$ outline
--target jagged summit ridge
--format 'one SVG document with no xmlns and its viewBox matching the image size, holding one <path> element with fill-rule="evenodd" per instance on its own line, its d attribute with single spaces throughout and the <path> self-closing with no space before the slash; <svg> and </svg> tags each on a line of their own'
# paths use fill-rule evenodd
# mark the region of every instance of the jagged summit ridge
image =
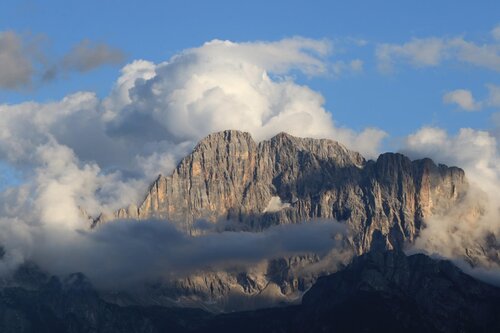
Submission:
<svg viewBox="0 0 500 333">
<path fill-rule="evenodd" d="M 192 230 L 194 221 L 201 219 L 215 222 L 222 219 L 231 219 L 251 230 L 257 231 L 274 224 L 297 223 L 317 218 L 344 221 L 353 231 L 352 242 L 358 252 L 365 252 L 373 247 L 395 248 L 416 237 L 426 217 L 450 209 L 462 199 L 468 187 L 463 169 L 436 164 L 429 159 L 411 161 L 408 157 L 397 153 L 387 153 L 380 155 L 376 161 L 366 161 L 361 154 L 351 151 L 341 144 L 332 140 L 322 139 L 300 138 L 281 132 L 269 140 L 256 143 L 249 133 L 231 130 L 210 134 L 198 143 L 191 154 L 184 158 L 170 176 L 160 176 L 151 186 L 142 204 L 137 207 L 133 205 L 100 220 L 130 218 L 141 219 L 156 218 L 165 219 L 177 224 L 188 232 Z M 277 197 L 282 204 L 282 209 L 266 209 Z"/>
</svg>

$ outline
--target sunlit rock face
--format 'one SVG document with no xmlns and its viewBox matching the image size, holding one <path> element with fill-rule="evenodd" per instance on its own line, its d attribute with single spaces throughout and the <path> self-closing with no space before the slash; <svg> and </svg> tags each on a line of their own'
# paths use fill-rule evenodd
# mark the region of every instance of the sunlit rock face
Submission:
<svg viewBox="0 0 500 333">
<path fill-rule="evenodd" d="M 133 218 L 143 219 L 154 218 L 167 219 L 192 234 L 196 233 L 194 223 L 198 220 L 206 220 L 214 223 L 226 220 L 234 221 L 239 228 L 254 231 L 258 231 L 275 224 L 296 223 L 317 219 L 334 219 L 346 223 L 351 231 L 350 241 L 356 252 L 362 253 L 374 247 L 390 249 L 401 246 L 406 241 L 413 242 L 426 218 L 435 214 L 444 214 L 464 198 L 468 185 L 462 169 L 435 164 L 429 159 L 412 161 L 403 155 L 395 153 L 384 153 L 375 161 L 367 161 L 358 153 L 349 150 L 338 142 L 324 139 L 297 138 L 282 132 L 269 140 L 256 143 L 248 133 L 230 130 L 211 134 L 200 142 L 191 154 L 182 160 L 170 176 L 159 176 L 151 186 L 142 204 L 137 207 L 133 205 L 115 212 L 113 216 L 101 216 L 96 224 L 112 219 Z"/>
</svg>

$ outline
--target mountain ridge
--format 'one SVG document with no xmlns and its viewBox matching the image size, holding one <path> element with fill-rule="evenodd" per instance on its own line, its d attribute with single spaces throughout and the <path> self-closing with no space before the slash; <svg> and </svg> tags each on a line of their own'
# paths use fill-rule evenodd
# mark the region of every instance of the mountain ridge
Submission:
<svg viewBox="0 0 500 333">
<path fill-rule="evenodd" d="M 152 219 L 166 220 L 193 236 L 205 231 L 196 230 L 196 220 L 202 220 L 221 225 L 225 228 L 258 232 L 277 224 L 301 223 L 318 219 L 339 221 L 347 226 L 349 231 L 345 241 L 347 251 L 359 255 L 371 250 L 402 249 L 417 238 L 428 217 L 447 214 L 462 202 L 469 187 L 463 169 L 435 163 L 427 158 L 413 161 L 400 153 L 383 153 L 375 160 L 367 160 L 360 154 L 333 140 L 295 137 L 283 132 L 270 139 L 256 143 L 249 133 L 231 130 L 211 134 L 200 141 L 189 155 L 183 158 L 169 176 L 160 175 L 150 187 L 143 203 L 118 210 L 110 216 L 101 216 L 95 223 L 94 227 L 112 220 L 129 219 L 145 220 Z M 177 302 L 188 299 L 187 304 L 198 304 L 203 307 L 208 303 L 221 304 L 223 310 L 232 312 L 233 293 L 254 299 L 269 287 L 277 299 L 292 301 L 309 288 L 320 275 L 333 272 L 335 267 L 310 275 L 297 273 L 324 259 L 314 254 L 301 256 L 269 260 L 259 272 L 205 272 L 173 281 L 167 281 L 153 293 L 167 294 Z M 261 303 L 247 300 L 248 304 Z"/>
<path fill-rule="evenodd" d="M 352 240 L 358 254 L 365 252 L 372 246 L 373 232 L 380 231 L 385 241 L 385 247 L 390 249 L 405 241 L 414 241 L 425 219 L 439 210 L 446 210 L 460 201 L 469 187 L 464 172 L 461 168 L 436 165 L 431 159 L 411 160 L 400 153 L 383 153 L 374 161 L 366 160 L 358 153 L 351 151 L 336 141 L 325 139 L 298 138 L 282 132 L 270 139 L 257 144 L 247 132 L 230 130 L 210 134 L 199 142 L 190 154 L 183 159 L 170 176 L 160 175 L 152 184 L 142 204 L 121 209 L 109 216 L 103 215 L 96 220 L 94 226 L 115 219 L 143 219 L 156 218 L 168 220 L 177 224 L 188 233 L 193 233 L 193 223 L 198 219 L 214 222 L 224 219 L 237 221 L 251 230 L 257 231 L 274 224 L 298 223 L 317 218 L 344 221 L 355 229 L 360 238 Z M 266 209 L 273 198 L 287 206 L 270 213 Z"/>
</svg>

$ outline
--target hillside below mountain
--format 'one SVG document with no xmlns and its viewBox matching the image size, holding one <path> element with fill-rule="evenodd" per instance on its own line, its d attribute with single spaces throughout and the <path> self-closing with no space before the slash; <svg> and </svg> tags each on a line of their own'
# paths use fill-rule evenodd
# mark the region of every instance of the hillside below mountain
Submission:
<svg viewBox="0 0 500 333">
<path fill-rule="evenodd" d="M 223 315 L 213 318 L 206 327 L 212 331 L 228 332 L 232 329 L 242 332 L 498 332 L 500 328 L 500 289 L 481 282 L 465 274 L 450 262 L 443 260 L 436 260 L 421 254 L 406 256 L 402 251 L 387 251 L 385 252 L 370 252 L 354 259 L 352 263 L 343 270 L 328 276 L 320 277 L 311 289 L 305 294 L 301 305 L 292 307 Z"/>
<path fill-rule="evenodd" d="M 449 261 L 437 260 L 421 254 L 407 256 L 401 251 L 369 252 L 357 258 L 343 270 L 328 276 L 321 277 L 305 295 L 300 305 L 254 311 L 215 315 L 200 310 L 159 307 L 119 306 L 103 301 L 82 274 L 73 274 L 63 279 L 51 277 L 32 266 L 22 266 L 12 281 L 2 288 L 0 294 L 0 331 L 5 333 L 54 332 L 178 332 L 383 332 L 498 332 L 500 328 L 500 289 L 481 282 L 465 274 Z"/>
</svg>

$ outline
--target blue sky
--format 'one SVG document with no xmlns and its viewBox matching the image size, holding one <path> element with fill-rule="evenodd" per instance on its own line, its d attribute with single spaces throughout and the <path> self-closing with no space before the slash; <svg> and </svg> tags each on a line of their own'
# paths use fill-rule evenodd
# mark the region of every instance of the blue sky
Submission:
<svg viewBox="0 0 500 333">
<path fill-rule="evenodd" d="M 461 127 L 488 128 L 491 108 L 478 112 L 454 112 L 454 105 L 443 105 L 442 98 L 444 92 L 460 88 L 470 89 L 478 96 L 487 94 L 485 83 L 500 84 L 498 73 L 461 64 L 450 64 L 429 68 L 400 67 L 392 74 L 382 74 L 377 70 L 374 51 L 376 43 L 402 43 L 414 38 L 461 36 L 479 42 L 486 40 L 492 28 L 499 23 L 500 4 L 496 1 L 256 1 L 249 2 L 221 1 L 18 1 L 3 0 L 0 15 L 0 31 L 11 30 L 19 33 L 45 36 L 44 45 L 54 57 L 66 52 L 76 43 L 83 39 L 102 42 L 125 51 L 125 61 L 143 59 L 159 62 L 186 48 L 198 46 L 212 39 L 227 39 L 238 42 L 260 40 L 272 41 L 287 37 L 327 38 L 338 44 L 342 50 L 332 55 L 331 60 L 356 57 L 364 61 L 363 73 L 336 78 L 328 77 L 314 78 L 298 77 L 299 82 L 309 85 L 324 94 L 327 109 L 333 113 L 337 123 L 357 129 L 372 126 L 382 128 L 393 136 L 405 135 L 423 125 L 438 125 L 454 131 Z M 47 101 L 61 98 L 69 93 L 81 90 L 97 91 L 99 95 L 107 94 L 118 74 L 120 65 L 103 67 L 88 73 L 57 80 L 28 91 L 19 92 L 1 91 L 0 96 L 3 102 L 13 103 L 28 100 Z M 347 42 L 348 38 L 362 39 L 369 43 L 363 47 L 355 47 Z"/>
</svg>

